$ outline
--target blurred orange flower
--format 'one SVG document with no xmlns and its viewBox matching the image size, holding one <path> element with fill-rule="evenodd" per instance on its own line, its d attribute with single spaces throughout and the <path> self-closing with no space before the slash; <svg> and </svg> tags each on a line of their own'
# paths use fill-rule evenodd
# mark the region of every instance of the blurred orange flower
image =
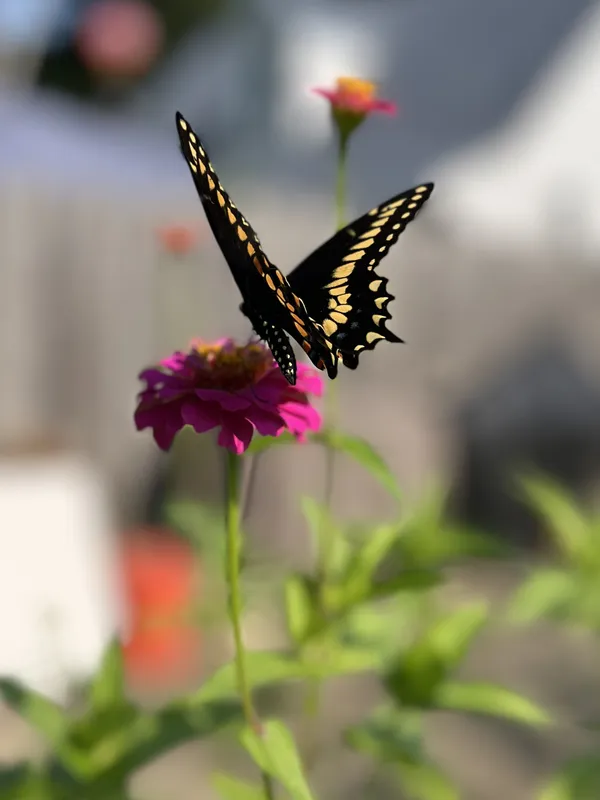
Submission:
<svg viewBox="0 0 600 800">
<path fill-rule="evenodd" d="M 201 634 L 190 618 L 197 593 L 197 563 L 190 546 L 167 531 L 147 530 L 127 538 L 122 553 L 122 572 L 129 617 L 129 635 L 123 645 L 124 664 L 128 680 L 136 686 L 144 685 L 154 688 L 166 688 L 193 677 L 199 667 Z"/>
<path fill-rule="evenodd" d="M 157 228 L 157 235 L 160 243 L 163 250 L 173 255 L 182 256 L 191 253 L 196 247 L 200 239 L 200 232 L 198 227 L 181 223 L 174 223 Z"/>
<path fill-rule="evenodd" d="M 322 96 L 329 100 L 334 111 L 344 112 L 363 117 L 369 114 L 376 112 L 392 115 L 396 115 L 398 108 L 394 102 L 377 98 L 376 94 L 377 84 L 367 80 L 351 77 L 341 77 L 337 79 L 335 89 L 314 88 L 313 92 Z"/>
<path fill-rule="evenodd" d="M 163 44 L 164 30 L 161 18 L 152 6 L 144 0 L 95 0 L 83 14 L 76 37 L 77 48 L 83 61 L 90 70 L 106 77 L 129 78 L 144 75 L 149 69 L 157 57 Z"/>
</svg>

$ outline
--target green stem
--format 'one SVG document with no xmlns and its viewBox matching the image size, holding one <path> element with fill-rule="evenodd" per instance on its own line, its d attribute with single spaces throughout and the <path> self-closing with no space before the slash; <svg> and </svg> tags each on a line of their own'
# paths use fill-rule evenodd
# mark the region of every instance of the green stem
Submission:
<svg viewBox="0 0 600 800">
<path fill-rule="evenodd" d="M 336 231 L 338 231 L 346 225 L 346 189 L 347 159 L 349 139 L 348 133 L 339 131 L 339 141 L 337 171 L 336 184 Z"/>
<path fill-rule="evenodd" d="M 229 612 L 235 644 L 235 664 L 238 688 L 247 725 L 260 734 L 261 726 L 253 704 L 251 689 L 246 666 L 246 657 L 241 627 L 242 609 L 242 601 L 240 585 L 240 553 L 241 549 L 240 510 L 241 458 L 226 450 L 225 498 L 226 508 L 226 577 L 229 590 Z M 274 788 L 270 775 L 261 771 L 261 776 L 266 800 L 274 800 Z"/>
<path fill-rule="evenodd" d="M 346 226 L 346 183 L 349 134 L 338 127 L 339 140 L 335 194 L 336 232 Z M 318 756 L 319 750 L 317 740 L 318 726 L 316 722 L 320 709 L 322 693 L 322 682 L 319 678 L 309 681 L 305 703 L 305 712 L 312 723 L 306 757 L 306 768 L 312 765 Z M 333 531 L 320 531 L 316 570 L 319 589 L 321 613 L 327 615 L 326 601 L 324 593 L 335 551 L 335 543 Z M 325 425 L 332 433 L 337 427 L 339 406 L 336 381 L 331 381 L 328 385 L 325 400 Z M 324 502 L 327 509 L 331 509 L 334 484 L 336 452 L 333 447 L 327 447 L 325 453 Z"/>
</svg>

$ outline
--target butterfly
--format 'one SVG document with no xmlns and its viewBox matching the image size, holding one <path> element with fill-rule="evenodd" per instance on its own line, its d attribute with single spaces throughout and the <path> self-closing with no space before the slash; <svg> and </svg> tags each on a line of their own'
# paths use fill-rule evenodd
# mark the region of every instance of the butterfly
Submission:
<svg viewBox="0 0 600 800">
<path fill-rule="evenodd" d="M 387 279 L 376 273 L 375 269 L 430 196 L 434 188 L 432 183 L 422 184 L 389 199 L 340 230 L 311 254 L 286 276 L 268 259 L 255 232 L 224 189 L 198 136 L 184 117 L 177 111 L 176 122 L 182 152 L 189 168 L 209 224 L 227 262 L 243 299 L 240 309 L 249 320 L 255 332 L 268 346 L 287 381 L 293 386 L 296 381 L 296 359 L 288 336 L 298 342 L 314 365 L 333 379 L 337 376 L 339 361 L 352 370 L 357 368 L 361 351 L 374 349 L 379 341 L 403 342 L 385 326 L 391 316 L 387 307 L 393 296 L 387 292 Z"/>
</svg>

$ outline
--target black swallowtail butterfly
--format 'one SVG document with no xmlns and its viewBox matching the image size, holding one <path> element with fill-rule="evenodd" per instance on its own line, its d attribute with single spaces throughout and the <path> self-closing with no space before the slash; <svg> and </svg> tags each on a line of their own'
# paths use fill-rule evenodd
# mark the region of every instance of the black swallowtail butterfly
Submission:
<svg viewBox="0 0 600 800">
<path fill-rule="evenodd" d="M 293 385 L 296 380 L 296 360 L 287 333 L 299 343 L 317 368 L 326 370 L 331 379 L 336 378 L 339 359 L 349 369 L 356 369 L 361 351 L 374 349 L 378 341 L 403 342 L 384 325 L 391 317 L 387 307 L 393 296 L 386 292 L 387 278 L 378 275 L 374 270 L 432 193 L 433 183 L 424 184 L 391 198 L 339 231 L 303 261 L 286 277 L 266 256 L 255 232 L 224 190 L 198 136 L 181 114 L 176 113 L 176 123 L 183 154 L 187 162 L 211 228 L 229 266 L 243 299 L 240 309 L 249 319 L 257 335 L 266 342 L 286 379 Z"/>
</svg>

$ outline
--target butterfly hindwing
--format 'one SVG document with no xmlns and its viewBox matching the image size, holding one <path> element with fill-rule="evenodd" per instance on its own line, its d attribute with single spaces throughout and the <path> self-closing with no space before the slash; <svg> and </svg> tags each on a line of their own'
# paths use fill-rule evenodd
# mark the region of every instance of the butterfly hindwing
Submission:
<svg viewBox="0 0 600 800">
<path fill-rule="evenodd" d="M 273 347 L 281 354 L 285 368 L 284 373 L 290 383 L 295 383 L 295 358 L 293 371 L 287 365 L 289 344 L 285 347 L 277 339 L 280 329 L 290 334 L 303 348 L 318 369 L 327 369 L 329 377 L 335 377 L 337 370 L 337 359 L 333 353 L 333 346 L 309 314 L 303 301 L 291 288 L 287 279 L 279 269 L 269 261 L 254 230 L 239 211 L 221 184 L 199 138 L 185 118 L 177 112 L 176 122 L 182 152 L 190 170 L 210 226 L 229 266 L 244 300 L 242 310 L 250 319 L 257 334 L 267 342 L 277 361 L 281 365 Z"/>
<path fill-rule="evenodd" d="M 297 363 L 293 350 L 287 337 L 285 331 L 265 319 L 260 313 L 246 306 L 245 311 L 256 333 L 268 346 L 281 371 L 291 385 L 296 384 Z"/>
<path fill-rule="evenodd" d="M 420 185 L 392 198 L 343 228 L 309 256 L 287 276 L 293 291 L 303 298 L 308 312 L 339 351 L 344 365 L 351 369 L 358 367 L 358 357 L 361 351 L 373 349 L 380 340 L 403 341 L 385 326 L 391 316 L 387 307 L 393 296 L 387 292 L 387 279 L 376 272 L 376 268 L 430 196 L 434 185 L 430 183 Z"/>
</svg>

